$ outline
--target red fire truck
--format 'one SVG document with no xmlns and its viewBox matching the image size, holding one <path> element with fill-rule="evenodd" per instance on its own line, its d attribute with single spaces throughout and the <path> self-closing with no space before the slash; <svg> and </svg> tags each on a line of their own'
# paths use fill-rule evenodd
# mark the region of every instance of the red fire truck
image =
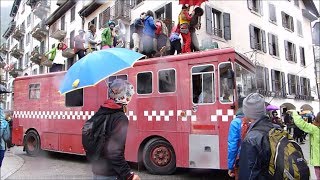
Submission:
<svg viewBox="0 0 320 180">
<path fill-rule="evenodd" d="M 229 124 L 235 115 L 237 100 L 240 96 L 244 96 L 255 90 L 254 76 L 255 68 L 251 62 L 233 49 L 227 48 L 164 57 L 140 60 L 132 68 L 124 70 L 106 79 L 94 87 L 77 90 L 61 96 L 58 91 L 59 84 L 65 73 L 61 72 L 29 76 L 17 77 L 14 82 L 14 102 L 13 143 L 24 146 L 25 151 L 31 156 L 35 156 L 42 150 L 84 155 L 81 138 L 81 129 L 85 121 L 94 114 L 107 98 L 107 88 L 109 83 L 118 78 L 126 79 L 134 85 L 136 93 L 129 105 L 127 115 L 130 123 L 128 131 L 125 156 L 127 160 L 133 162 L 142 162 L 151 173 L 160 174 L 168 174 L 173 173 L 176 167 L 221 169 L 227 169 L 227 140 Z"/>
</svg>

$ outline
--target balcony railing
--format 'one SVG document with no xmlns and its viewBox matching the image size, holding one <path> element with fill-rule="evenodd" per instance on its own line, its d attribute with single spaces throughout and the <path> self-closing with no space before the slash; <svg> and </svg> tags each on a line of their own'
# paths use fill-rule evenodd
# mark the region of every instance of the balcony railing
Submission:
<svg viewBox="0 0 320 180">
<path fill-rule="evenodd" d="M 17 43 L 11 50 L 11 55 L 17 59 L 19 59 L 23 56 L 24 52 L 24 50 L 19 48 Z"/>
<path fill-rule="evenodd" d="M 213 29 L 213 33 L 214 35 L 219 37 L 222 38 L 222 30 L 217 28 L 213 28 L 212 31 Z"/>
<path fill-rule="evenodd" d="M 255 43 L 255 49 L 260 50 L 262 50 L 262 46 L 261 43 Z"/>
<path fill-rule="evenodd" d="M 130 21 L 131 17 L 131 8 L 130 4 L 127 4 L 122 1 L 115 1 L 115 5 L 111 7 L 111 19 L 119 19 L 127 21 Z"/>
<path fill-rule="evenodd" d="M 50 0 L 28 0 L 27 3 L 31 8 L 33 12 L 38 18 L 42 19 L 46 19 L 48 14 L 50 11 Z"/>
<path fill-rule="evenodd" d="M 8 44 L 4 43 L 0 46 L 0 52 L 4 54 L 8 53 L 9 49 L 9 48 Z"/>
<path fill-rule="evenodd" d="M 36 64 L 41 65 L 46 59 L 47 61 L 47 57 L 45 57 L 44 52 L 44 50 L 40 50 L 39 46 L 36 46 L 31 53 L 30 60 L 32 62 Z"/>
<path fill-rule="evenodd" d="M 36 26 L 33 28 L 31 33 L 34 38 L 41 42 L 42 41 L 46 38 L 47 35 L 48 37 L 49 31 L 45 25 L 43 21 L 41 22 Z"/>
<path fill-rule="evenodd" d="M 58 28 L 60 24 L 55 24 L 51 26 L 49 31 L 50 37 L 60 41 L 64 39 L 65 39 L 65 38 L 67 34 L 67 25 L 64 26 L 66 27 L 65 30 L 60 30 L 62 29 Z"/>
<path fill-rule="evenodd" d="M 25 26 L 23 25 L 19 25 L 21 26 L 16 27 L 13 33 L 12 37 L 19 41 L 25 34 Z"/>
</svg>

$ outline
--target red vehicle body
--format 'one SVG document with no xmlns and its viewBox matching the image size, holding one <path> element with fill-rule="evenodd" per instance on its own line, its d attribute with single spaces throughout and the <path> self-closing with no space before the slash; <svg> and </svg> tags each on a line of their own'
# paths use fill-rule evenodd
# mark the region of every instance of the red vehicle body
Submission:
<svg viewBox="0 0 320 180">
<path fill-rule="evenodd" d="M 141 60 L 135 63 L 134 67 L 120 72 L 95 86 L 79 90 L 72 94 L 60 95 L 58 91 L 59 84 L 65 73 L 61 72 L 30 76 L 19 77 L 14 80 L 14 101 L 13 144 L 22 145 L 29 155 L 37 155 L 41 149 L 43 150 L 84 155 L 81 138 L 81 129 L 85 121 L 94 114 L 107 98 L 107 83 L 116 78 L 125 78 L 134 85 L 136 93 L 128 106 L 127 115 L 130 123 L 127 136 L 125 156 L 128 161 L 137 162 L 143 162 L 147 169 L 153 173 L 166 174 L 173 173 L 176 167 L 223 169 L 227 169 L 227 141 L 229 125 L 235 114 L 238 96 L 243 92 L 239 79 L 243 80 L 243 71 L 247 72 L 246 78 L 253 78 L 254 66 L 250 61 L 230 48 L 226 48 L 164 57 Z M 207 88 L 210 93 L 204 94 Z"/>
</svg>

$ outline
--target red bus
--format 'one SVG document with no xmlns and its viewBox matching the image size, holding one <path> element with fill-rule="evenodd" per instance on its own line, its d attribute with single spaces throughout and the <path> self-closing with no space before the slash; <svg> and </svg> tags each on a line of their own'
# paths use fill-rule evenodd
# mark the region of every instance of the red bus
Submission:
<svg viewBox="0 0 320 180">
<path fill-rule="evenodd" d="M 124 70 L 106 79 L 94 87 L 77 90 L 61 96 L 58 91 L 59 84 L 65 73 L 61 72 L 19 77 L 14 80 L 14 100 L 13 143 L 23 146 L 28 155 L 36 156 L 42 150 L 84 155 L 81 138 L 81 129 L 85 121 L 94 114 L 107 98 L 107 88 L 109 83 L 118 78 L 126 79 L 134 85 L 136 93 L 128 106 L 129 127 L 128 131 L 125 155 L 127 160 L 133 162 L 143 162 L 144 166 L 152 173 L 159 174 L 168 174 L 173 173 L 176 167 L 195 168 L 227 169 L 227 140 L 229 124 L 234 117 L 237 107 L 237 99 L 255 90 L 254 76 L 255 67 L 248 59 L 231 48 L 227 48 L 170 56 L 140 60 L 132 68 Z"/>
</svg>

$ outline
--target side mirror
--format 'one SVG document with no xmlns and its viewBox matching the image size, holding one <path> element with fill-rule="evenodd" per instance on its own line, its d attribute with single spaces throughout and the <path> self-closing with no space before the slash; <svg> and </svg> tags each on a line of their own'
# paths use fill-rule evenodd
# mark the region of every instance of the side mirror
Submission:
<svg viewBox="0 0 320 180">
<path fill-rule="evenodd" d="M 234 72 L 232 69 L 228 69 L 227 74 L 227 78 L 228 88 L 231 89 L 235 89 Z"/>
</svg>

